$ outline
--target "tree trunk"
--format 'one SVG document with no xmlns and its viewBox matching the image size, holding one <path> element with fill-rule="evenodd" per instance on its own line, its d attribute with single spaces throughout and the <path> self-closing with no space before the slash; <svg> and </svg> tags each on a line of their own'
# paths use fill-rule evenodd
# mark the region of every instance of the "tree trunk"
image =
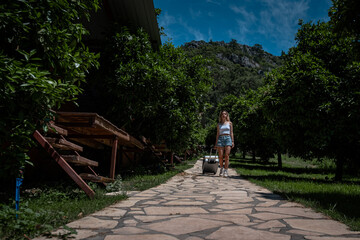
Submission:
<svg viewBox="0 0 360 240">
<path fill-rule="evenodd" d="M 281 151 L 278 150 L 277 152 L 278 160 L 278 168 L 281 169 L 282 169 L 282 160 Z"/>
<path fill-rule="evenodd" d="M 336 160 L 336 168 L 335 177 L 335 181 L 341 181 L 343 176 L 343 170 L 344 162 L 344 158 L 341 157 Z"/>
</svg>

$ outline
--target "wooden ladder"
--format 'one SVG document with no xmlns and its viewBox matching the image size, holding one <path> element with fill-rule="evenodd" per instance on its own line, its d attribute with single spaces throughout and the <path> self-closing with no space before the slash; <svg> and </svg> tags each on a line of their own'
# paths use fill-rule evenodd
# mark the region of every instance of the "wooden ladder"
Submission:
<svg viewBox="0 0 360 240">
<path fill-rule="evenodd" d="M 59 127 L 52 123 L 48 124 L 49 130 L 46 137 L 36 130 L 33 135 L 34 137 L 40 144 L 50 155 L 63 169 L 77 184 L 91 199 L 96 194 L 88 185 L 84 180 L 88 180 L 94 182 L 101 182 L 105 184 L 109 182 L 113 182 L 115 180 L 107 177 L 98 176 L 92 168 L 99 166 L 98 162 L 91 160 L 81 156 L 78 152 L 83 152 L 83 147 L 80 146 L 65 139 L 65 136 L 67 136 L 67 130 Z M 82 173 L 78 174 L 72 167 L 71 165 L 78 166 L 83 166 L 92 172 L 90 173 Z"/>
</svg>

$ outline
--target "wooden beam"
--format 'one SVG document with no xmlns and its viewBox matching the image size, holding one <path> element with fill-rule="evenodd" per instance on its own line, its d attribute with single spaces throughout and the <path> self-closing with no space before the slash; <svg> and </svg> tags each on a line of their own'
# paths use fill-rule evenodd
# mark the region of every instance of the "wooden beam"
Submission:
<svg viewBox="0 0 360 240">
<path fill-rule="evenodd" d="M 110 171 L 110 178 L 114 179 L 115 177 L 116 158 L 118 145 L 118 139 L 116 136 L 113 141 L 112 152 L 111 160 Z"/>
<path fill-rule="evenodd" d="M 56 148 L 58 148 L 64 150 L 72 150 L 81 152 L 83 151 L 83 147 L 80 146 L 68 141 L 64 139 L 54 138 L 49 137 L 45 137 L 45 138 L 50 144 Z"/>
<path fill-rule="evenodd" d="M 89 122 L 63 122 L 57 121 L 56 124 L 61 126 L 70 127 L 93 127 L 93 123 Z"/>
<path fill-rule="evenodd" d="M 174 166 L 173 161 L 174 154 L 172 152 L 171 154 L 171 161 L 170 161 L 172 168 Z"/>
<path fill-rule="evenodd" d="M 90 198 L 94 197 L 95 193 L 84 181 L 72 168 L 57 151 L 53 148 L 49 142 L 36 130 L 33 135 L 34 137 L 40 144 L 50 155 L 63 169 L 78 185 Z"/>
<path fill-rule="evenodd" d="M 62 155 L 63 158 L 68 162 L 73 163 L 77 165 L 86 166 L 91 166 L 96 167 L 100 164 L 98 162 L 94 161 L 78 155 Z"/>
<path fill-rule="evenodd" d="M 90 135 L 89 133 L 89 135 L 81 134 L 69 134 L 68 137 L 71 138 L 83 138 L 100 139 L 113 139 L 114 135 L 110 134 L 112 135 L 98 135 L 94 134 Z"/>
<path fill-rule="evenodd" d="M 89 180 L 93 182 L 104 182 L 102 183 L 114 182 L 114 179 L 109 178 L 101 176 L 100 176 L 86 173 L 82 173 L 81 172 L 80 177 L 86 180 Z"/>
<path fill-rule="evenodd" d="M 55 124 L 51 122 L 47 124 L 49 125 L 48 126 L 49 132 L 55 133 L 60 135 L 67 136 L 68 132 L 67 130 L 62 128 L 55 125 Z"/>
<path fill-rule="evenodd" d="M 77 142 L 83 145 L 97 149 L 104 149 L 104 145 L 92 139 L 88 139 L 84 138 L 86 139 L 76 138 L 71 138 L 70 140 Z"/>
</svg>

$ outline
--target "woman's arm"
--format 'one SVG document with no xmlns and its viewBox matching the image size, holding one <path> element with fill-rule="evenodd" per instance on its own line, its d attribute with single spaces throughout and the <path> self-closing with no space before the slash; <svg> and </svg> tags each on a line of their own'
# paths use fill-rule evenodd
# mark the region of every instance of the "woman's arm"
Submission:
<svg viewBox="0 0 360 240">
<path fill-rule="evenodd" d="M 235 145 L 234 140 L 233 130 L 233 126 L 231 121 L 230 124 L 230 134 L 232 141 L 232 149 Z"/>
</svg>

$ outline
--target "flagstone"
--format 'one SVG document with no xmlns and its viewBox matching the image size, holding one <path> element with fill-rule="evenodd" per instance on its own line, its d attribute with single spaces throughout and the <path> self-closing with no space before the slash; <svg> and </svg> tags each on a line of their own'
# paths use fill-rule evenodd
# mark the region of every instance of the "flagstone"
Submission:
<svg viewBox="0 0 360 240">
<path fill-rule="evenodd" d="M 225 214 L 227 215 L 221 214 L 199 214 L 197 215 L 190 215 L 190 217 L 191 217 L 216 220 L 230 222 L 234 223 L 234 224 L 246 226 L 254 225 L 256 223 L 250 222 L 250 219 L 245 215 L 239 215 L 233 214 L 235 215 Z"/>
<path fill-rule="evenodd" d="M 331 220 L 322 220 L 300 219 L 284 219 L 284 221 L 290 225 L 292 227 L 298 229 L 322 233 L 332 235 L 336 235 L 351 234 L 352 232 L 348 230 L 347 226 L 338 222 Z"/>
<path fill-rule="evenodd" d="M 149 201 L 144 202 L 140 205 L 142 206 L 151 205 L 157 205 L 165 201 L 161 200 L 151 200 Z"/>
<path fill-rule="evenodd" d="M 238 203 L 246 203 L 253 202 L 254 200 L 254 199 L 249 197 L 243 198 L 234 197 L 230 196 L 225 196 L 227 197 L 221 197 L 220 200 L 232 200 L 237 202 Z"/>
<path fill-rule="evenodd" d="M 288 230 L 287 233 L 295 234 L 299 235 L 308 236 L 318 236 L 323 234 L 318 232 L 313 232 L 304 230 L 294 229 L 290 229 L 292 230 Z"/>
<path fill-rule="evenodd" d="M 136 220 L 132 219 L 127 219 L 129 220 L 124 220 L 124 225 L 129 226 L 133 226 L 133 227 L 137 225 L 138 222 Z"/>
<path fill-rule="evenodd" d="M 198 201 L 186 200 L 182 199 L 180 200 L 170 201 L 166 203 L 162 204 L 165 205 L 171 205 L 188 206 L 196 206 L 205 205 L 206 203 Z"/>
<path fill-rule="evenodd" d="M 189 237 L 184 240 L 203 240 L 203 238 L 195 237 L 191 236 L 193 237 Z"/>
<path fill-rule="evenodd" d="M 182 214 L 186 214 L 203 213 L 207 213 L 207 211 L 202 208 L 198 207 L 146 207 L 144 209 L 147 215 L 159 215 Z"/>
<path fill-rule="evenodd" d="M 278 207 L 301 207 L 299 208 L 303 207 L 304 207 L 304 206 L 298 203 L 290 202 L 285 202 Z"/>
<path fill-rule="evenodd" d="M 110 229 L 115 227 L 118 223 L 118 221 L 108 220 L 103 220 L 99 219 L 89 216 L 83 218 L 72 222 L 67 224 L 68 227 L 78 229 L 82 229 L 80 228 L 87 229 Z"/>
<path fill-rule="evenodd" d="M 120 202 L 113 205 L 111 206 L 113 207 L 117 207 L 121 208 L 119 207 L 125 208 L 126 206 L 126 208 L 134 206 L 139 200 L 140 202 L 140 199 L 136 199 L 132 198 L 130 199 L 128 199 Z"/>
<path fill-rule="evenodd" d="M 156 231 L 175 235 L 179 235 L 186 234 L 194 232 L 202 231 L 206 229 L 209 229 L 226 225 L 231 223 L 229 223 L 222 221 L 218 221 L 202 219 L 191 217 L 178 217 L 180 218 L 175 218 L 168 221 L 141 226 L 144 228 L 149 229 Z"/>
<path fill-rule="evenodd" d="M 317 213 L 312 210 L 308 208 L 288 207 L 289 208 L 282 207 L 284 208 L 267 207 L 269 208 L 263 207 L 255 207 L 256 211 L 261 212 L 271 212 L 275 213 L 288 214 L 294 216 L 298 216 L 310 218 L 324 218 L 324 215 Z"/>
<path fill-rule="evenodd" d="M 123 209 L 121 209 L 110 207 L 108 207 L 100 211 L 96 212 L 90 215 L 95 216 L 112 217 L 121 217 L 125 215 L 127 211 Z"/>
<path fill-rule="evenodd" d="M 272 220 L 279 219 L 290 218 L 294 217 L 294 216 L 282 214 L 270 213 L 254 213 L 256 214 L 252 214 L 251 216 L 262 220 Z"/>
<path fill-rule="evenodd" d="M 273 233 L 268 231 L 254 230 L 250 228 L 246 227 L 238 226 L 232 227 L 234 226 L 229 226 L 227 227 L 222 227 L 218 230 L 207 236 L 205 239 L 211 239 L 232 240 L 236 239 L 237 240 L 260 240 L 264 239 L 279 240 L 290 240 L 292 236 L 275 233 Z"/>
<path fill-rule="evenodd" d="M 236 214 L 234 213 L 239 214 L 251 214 L 253 210 L 251 209 L 253 208 L 243 208 L 245 209 L 240 209 L 227 211 L 223 211 L 224 214 Z"/>
<path fill-rule="evenodd" d="M 120 227 L 122 228 L 113 229 L 112 232 L 116 234 L 139 234 L 144 233 L 149 231 L 147 230 L 146 230 L 134 227 Z"/>
<path fill-rule="evenodd" d="M 214 207 L 217 208 L 223 209 L 225 210 L 236 209 L 245 208 L 250 206 L 252 206 L 248 204 L 244 205 L 246 204 L 240 204 L 242 205 L 234 203 L 232 204 L 220 204 Z"/>
<path fill-rule="evenodd" d="M 136 219 L 141 221 L 145 223 L 148 223 L 160 220 L 168 219 L 176 217 L 180 217 L 177 215 L 170 215 L 168 216 L 134 216 L 135 219 L 136 217 Z"/>
<path fill-rule="evenodd" d="M 272 220 L 258 225 L 253 227 L 256 227 L 254 228 L 262 229 L 279 228 L 286 227 L 286 225 L 277 220 Z"/>
<path fill-rule="evenodd" d="M 140 215 L 138 214 L 143 215 L 146 213 L 143 211 L 129 211 L 128 214 L 136 215 Z"/>
<path fill-rule="evenodd" d="M 273 206 L 279 203 L 279 201 L 268 201 L 266 202 L 257 204 L 256 206 L 259 207 L 268 207 Z"/>
<path fill-rule="evenodd" d="M 105 237 L 104 240 L 161 240 L 178 240 L 178 238 L 175 238 L 175 237 L 163 234 L 143 234 L 139 235 L 110 235 Z"/>
<path fill-rule="evenodd" d="M 359 240 L 360 238 L 360 236 L 355 238 L 353 237 L 345 237 L 347 238 L 341 237 L 328 237 L 312 236 L 306 236 L 306 239 L 311 240 Z"/>
</svg>

